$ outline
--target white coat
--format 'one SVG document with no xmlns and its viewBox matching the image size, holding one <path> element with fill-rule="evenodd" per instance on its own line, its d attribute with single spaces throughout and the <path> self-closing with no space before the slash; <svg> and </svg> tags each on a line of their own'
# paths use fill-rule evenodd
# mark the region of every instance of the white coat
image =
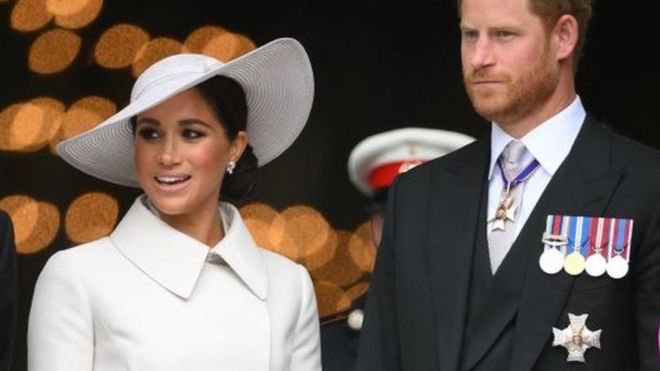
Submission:
<svg viewBox="0 0 660 371">
<path fill-rule="evenodd" d="M 236 209 L 222 202 L 220 208 L 226 232 L 225 237 L 212 249 L 165 224 L 145 206 L 144 198 L 139 197 L 109 237 L 57 253 L 50 258 L 40 275 L 36 286 L 29 319 L 28 340 L 28 371 L 104 371 L 117 370 L 154 371 L 259 370 L 280 371 L 289 370 L 312 371 L 321 370 L 318 319 L 313 287 L 307 271 L 302 267 L 281 256 L 256 246 Z"/>
</svg>

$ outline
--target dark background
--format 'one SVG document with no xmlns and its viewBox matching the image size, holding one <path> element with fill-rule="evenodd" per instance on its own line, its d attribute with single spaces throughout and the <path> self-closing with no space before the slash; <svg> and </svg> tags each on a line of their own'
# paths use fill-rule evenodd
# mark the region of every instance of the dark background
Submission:
<svg viewBox="0 0 660 371">
<path fill-rule="evenodd" d="M 315 103 L 307 126 L 298 140 L 284 155 L 263 168 L 258 200 L 280 209 L 289 205 L 304 204 L 319 209 L 335 228 L 352 229 L 366 219 L 365 198 L 349 184 L 346 172 L 348 154 L 354 145 L 367 135 L 403 126 L 437 127 L 477 136 L 486 135 L 488 125 L 473 113 L 461 84 L 457 19 L 454 1 L 396 1 L 388 3 L 372 1 L 256 1 L 107 0 L 97 20 L 87 27 L 74 31 L 84 39 L 80 54 L 69 68 L 53 76 L 38 75 L 28 70 L 26 61 L 30 44 L 40 32 L 57 27 L 52 23 L 33 33 L 20 33 L 10 29 L 9 16 L 16 1 L 0 2 L 0 110 L 13 103 L 39 96 L 55 97 L 68 105 L 82 96 L 99 95 L 111 99 L 121 108 L 127 101 L 133 79 L 129 69 L 114 71 L 102 69 L 94 63 L 92 55 L 94 43 L 105 30 L 121 22 L 142 26 L 152 37 L 167 36 L 182 41 L 193 30 L 205 24 L 218 25 L 246 35 L 260 45 L 278 37 L 289 36 L 298 39 L 307 49 L 315 72 L 316 86 Z M 660 129 L 657 124 L 656 113 L 660 77 L 656 55 L 660 39 L 653 2 L 600 1 L 597 5 L 585 52 L 577 78 L 577 89 L 588 111 L 620 132 L 660 149 Z M 120 201 L 120 215 L 128 209 L 138 191 L 111 185 L 79 173 L 46 150 L 30 153 L 0 152 L 0 198 L 14 194 L 26 194 L 65 209 L 77 195 L 98 189 L 113 195 Z M 25 370 L 25 330 L 31 295 L 38 273 L 51 254 L 72 244 L 61 230 L 49 248 L 32 255 L 19 256 L 19 279 L 21 295 L 15 365 L 15 370 Z"/>
</svg>

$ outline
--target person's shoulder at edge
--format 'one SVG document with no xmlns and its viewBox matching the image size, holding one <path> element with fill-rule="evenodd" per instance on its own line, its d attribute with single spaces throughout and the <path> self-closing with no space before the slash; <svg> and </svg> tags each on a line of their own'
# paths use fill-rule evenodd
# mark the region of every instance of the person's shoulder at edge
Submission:
<svg viewBox="0 0 660 371">
<path fill-rule="evenodd" d="M 113 251 L 109 237 L 102 237 L 102 238 L 57 251 L 49 258 L 41 272 L 40 276 L 50 269 L 64 265 L 70 268 L 79 267 L 83 266 L 94 270 L 93 266 L 95 261 L 99 264 L 104 264 L 103 255 Z M 84 260 L 84 264 L 79 263 Z"/>
</svg>

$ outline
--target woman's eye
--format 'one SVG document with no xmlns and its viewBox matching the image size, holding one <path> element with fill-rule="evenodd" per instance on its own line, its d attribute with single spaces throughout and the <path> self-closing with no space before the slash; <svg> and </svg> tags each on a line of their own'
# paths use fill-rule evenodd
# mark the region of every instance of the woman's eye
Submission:
<svg viewBox="0 0 660 371">
<path fill-rule="evenodd" d="M 204 137 L 206 135 L 202 132 L 197 130 L 190 129 L 186 129 L 182 131 L 182 136 L 187 139 L 196 139 Z"/>
<path fill-rule="evenodd" d="M 151 140 L 159 138 L 159 133 L 155 130 L 151 128 L 144 128 L 138 130 L 138 135 L 142 138 L 146 140 Z"/>
</svg>

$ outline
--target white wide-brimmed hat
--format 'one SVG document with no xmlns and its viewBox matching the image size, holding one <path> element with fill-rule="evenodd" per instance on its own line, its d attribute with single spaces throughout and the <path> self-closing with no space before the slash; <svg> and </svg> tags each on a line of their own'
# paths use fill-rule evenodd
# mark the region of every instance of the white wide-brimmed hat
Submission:
<svg viewBox="0 0 660 371">
<path fill-rule="evenodd" d="M 376 190 L 389 187 L 397 175 L 406 171 L 422 163 L 444 155 L 472 142 L 474 138 L 464 134 L 445 130 L 412 127 L 408 127 L 379 133 L 363 139 L 351 152 L 348 163 L 348 171 L 351 182 L 364 194 L 369 197 L 373 196 Z"/>
<path fill-rule="evenodd" d="M 273 41 L 240 57 L 226 63 L 205 55 L 197 54 L 180 54 L 168 57 L 152 65 L 139 76 L 132 89 L 130 104 L 94 128 L 58 144 L 57 151 L 65 161 L 85 173 L 110 182 L 133 187 L 140 187 L 135 173 L 133 132 L 130 126 L 130 118 L 159 104 L 171 97 L 213 77 L 219 75 L 231 78 L 238 82 L 245 92 L 247 104 L 247 129 L 249 141 L 260 167 L 274 159 L 293 143 L 305 125 L 311 109 L 314 92 L 313 74 L 308 56 L 300 43 L 290 38 L 282 38 Z"/>
</svg>

